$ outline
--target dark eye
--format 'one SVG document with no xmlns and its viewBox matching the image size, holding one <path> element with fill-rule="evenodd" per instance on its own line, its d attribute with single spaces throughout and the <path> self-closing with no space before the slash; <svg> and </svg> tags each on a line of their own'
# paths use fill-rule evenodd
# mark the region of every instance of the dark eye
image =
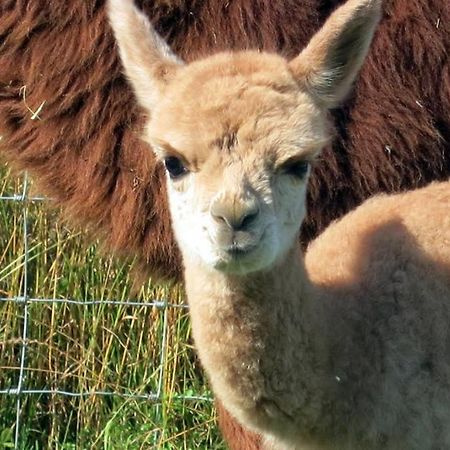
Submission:
<svg viewBox="0 0 450 450">
<path fill-rule="evenodd" d="M 171 179 L 176 179 L 188 173 L 188 169 L 184 166 L 182 162 L 179 158 L 171 156 L 164 159 L 164 164 L 167 171 L 168 172 Z"/>
<path fill-rule="evenodd" d="M 283 166 L 284 172 L 285 173 L 300 178 L 304 178 L 307 174 L 310 163 L 307 161 L 300 160 L 298 161 L 293 161 L 288 163 Z"/>
</svg>

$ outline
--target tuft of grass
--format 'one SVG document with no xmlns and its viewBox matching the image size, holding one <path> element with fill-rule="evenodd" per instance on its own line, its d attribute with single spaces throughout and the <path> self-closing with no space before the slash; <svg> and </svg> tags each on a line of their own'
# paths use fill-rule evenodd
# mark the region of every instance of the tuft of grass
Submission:
<svg viewBox="0 0 450 450">
<path fill-rule="evenodd" d="M 0 200 L 0 298 L 11 299 L 27 294 L 28 298 L 40 300 L 28 302 L 27 332 L 23 389 L 38 392 L 20 395 L 19 449 L 49 449 L 63 450 L 96 449 L 108 450 L 167 449 L 226 449 L 216 429 L 216 416 L 210 393 L 192 346 L 190 323 L 184 303 L 184 293 L 181 286 L 148 282 L 133 299 L 128 264 L 98 254 L 97 245 L 86 246 L 82 233 L 69 229 L 39 201 L 20 202 Z M 15 388 L 19 383 L 25 309 L 24 303 L 2 299 L 0 303 L 0 390 Z M 14 448 L 17 395 L 0 393 L 0 448 Z M 6 167 L 0 167 L 0 196 L 23 192 L 22 178 L 13 178 Z M 27 237 L 28 252 L 25 258 L 24 207 L 27 211 Z M 144 305 L 156 301 L 176 305 L 166 308 Z M 157 399 L 145 398 L 160 393 Z M 132 299 L 139 305 L 126 304 Z M 68 304 L 64 299 L 77 300 Z M 108 300 L 120 302 L 111 305 Z"/>
</svg>

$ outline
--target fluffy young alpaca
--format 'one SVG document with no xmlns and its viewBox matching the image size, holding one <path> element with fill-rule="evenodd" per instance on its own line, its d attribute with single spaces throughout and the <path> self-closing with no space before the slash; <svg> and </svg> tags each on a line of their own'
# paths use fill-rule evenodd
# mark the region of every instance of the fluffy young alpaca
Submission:
<svg viewBox="0 0 450 450">
<path fill-rule="evenodd" d="M 337 9 L 300 55 L 288 62 L 279 56 L 254 52 L 222 53 L 184 66 L 129 0 L 110 0 L 110 17 L 126 72 L 142 105 L 150 114 L 144 137 L 166 167 L 172 222 L 183 257 L 186 285 L 197 348 L 216 395 L 241 423 L 263 434 L 269 449 L 361 449 L 420 450 L 450 447 L 450 237 L 450 182 L 437 183 L 411 193 L 375 197 L 328 228 L 309 248 L 303 259 L 298 242 L 299 226 L 305 215 L 306 182 L 314 159 L 329 138 L 327 112 L 345 97 L 368 49 L 379 16 L 380 0 L 351 0 Z"/>
</svg>

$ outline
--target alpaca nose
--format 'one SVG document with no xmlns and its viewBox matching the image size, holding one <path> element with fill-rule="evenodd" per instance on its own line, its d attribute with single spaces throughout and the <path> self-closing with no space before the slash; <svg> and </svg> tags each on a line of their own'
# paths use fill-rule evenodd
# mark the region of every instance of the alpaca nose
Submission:
<svg viewBox="0 0 450 450">
<path fill-rule="evenodd" d="M 225 224 L 234 231 L 239 231 L 247 229 L 254 223 L 260 212 L 258 204 L 254 198 L 250 200 L 242 201 L 235 201 L 230 204 L 230 203 L 218 201 L 214 202 L 210 211 L 213 218 L 219 223 Z"/>
</svg>

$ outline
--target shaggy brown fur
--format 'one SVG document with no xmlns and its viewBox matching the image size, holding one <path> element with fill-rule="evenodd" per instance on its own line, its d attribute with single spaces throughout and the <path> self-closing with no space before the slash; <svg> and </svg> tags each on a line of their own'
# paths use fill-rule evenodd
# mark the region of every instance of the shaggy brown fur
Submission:
<svg viewBox="0 0 450 450">
<path fill-rule="evenodd" d="M 103 1 L 6 1 L 0 5 L 0 134 L 4 135 L 2 153 L 19 168 L 26 168 L 33 174 L 41 190 L 56 200 L 70 216 L 103 235 L 109 247 L 138 256 L 150 271 L 171 276 L 179 273 L 179 256 L 170 230 L 165 194 L 161 186 L 162 172 L 135 133 L 141 122 L 133 97 L 123 78 L 110 31 L 107 25 Z M 332 220 L 375 192 L 398 190 L 422 185 L 433 179 L 443 179 L 450 169 L 450 66 L 446 51 L 450 46 L 450 4 L 443 0 L 396 0 L 387 2 L 383 21 L 353 98 L 334 115 L 338 133 L 334 142 L 335 152 L 326 151 L 323 164 L 316 168 L 310 193 L 309 218 L 302 237 L 307 241 Z M 178 0 L 141 3 L 162 35 L 167 38 L 178 54 L 188 60 L 226 48 L 256 48 L 278 51 L 289 57 L 296 54 L 339 1 L 256 1 Z M 33 113 L 44 103 L 37 119 L 31 120 Z"/>
<path fill-rule="evenodd" d="M 122 253 L 136 255 L 149 272 L 170 276 L 180 274 L 179 256 L 170 228 L 166 197 L 162 184 L 162 171 L 135 132 L 141 128 L 142 118 L 131 92 L 122 75 L 111 33 L 107 24 L 103 1 L 32 0 L 3 0 L 0 5 L 0 133 L 3 137 L 1 153 L 18 168 L 27 168 L 38 182 L 40 190 L 55 199 L 73 220 L 90 226 L 92 231 L 103 236 L 107 246 Z M 323 162 L 316 167 L 309 192 L 309 215 L 302 236 L 306 243 L 330 222 L 375 192 L 399 190 L 424 185 L 430 180 L 446 178 L 450 172 L 450 64 L 447 52 L 450 47 L 450 3 L 445 0 L 388 0 L 379 30 L 353 96 L 345 107 L 334 112 L 337 133 L 332 150 L 326 149 Z M 343 2 L 334 0 L 233 0 L 138 1 L 177 53 L 188 61 L 224 49 L 259 48 L 294 57 L 333 8 Z M 257 448 L 251 441 L 234 448 Z M 40 109 L 39 115 L 32 120 L 33 112 Z"/>
</svg>

